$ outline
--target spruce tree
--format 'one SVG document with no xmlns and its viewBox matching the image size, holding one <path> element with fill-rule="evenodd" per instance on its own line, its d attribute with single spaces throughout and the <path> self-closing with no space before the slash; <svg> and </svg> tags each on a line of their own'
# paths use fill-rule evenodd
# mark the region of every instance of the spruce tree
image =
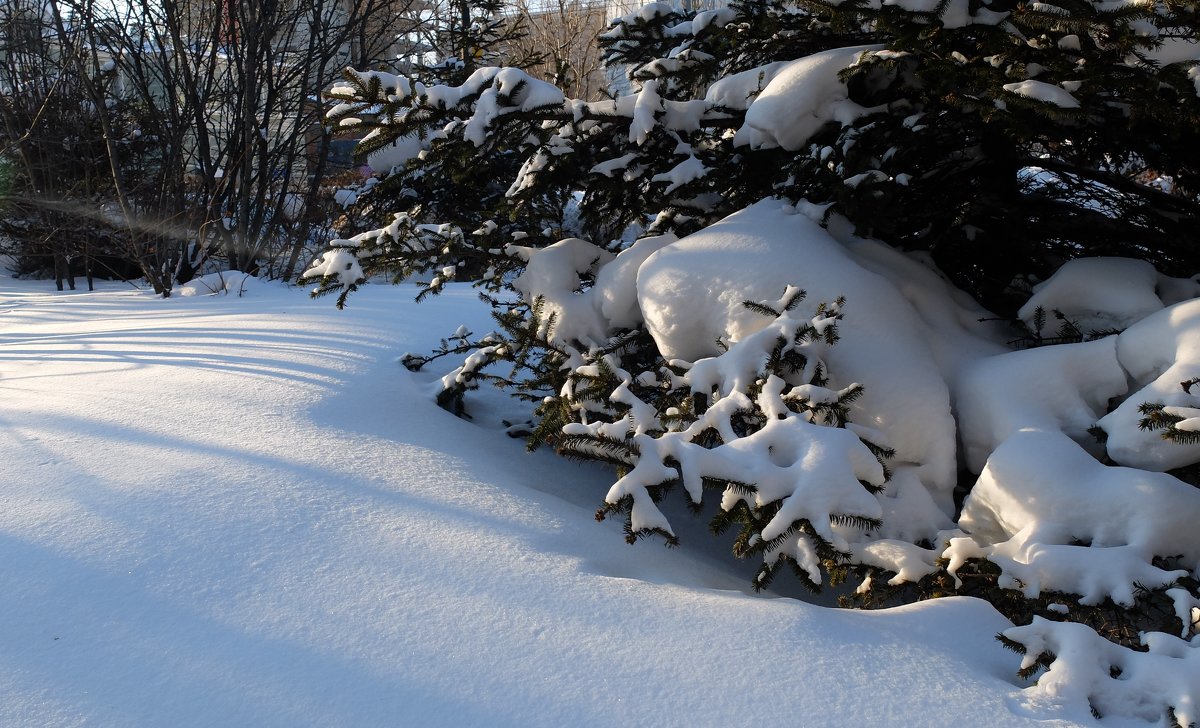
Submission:
<svg viewBox="0 0 1200 728">
<path fill-rule="evenodd" d="M 463 124 L 439 123 L 435 115 L 402 115 L 393 104 L 367 110 L 359 105 L 337 105 L 328 117 L 342 128 L 368 132 L 355 153 L 369 158 L 378 151 L 386 160 L 389 146 L 397 145 L 414 155 L 419 147 L 419 159 L 411 156 L 392 168 L 376 170 L 378 174 L 359 194 L 355 215 L 382 225 L 391 222 L 395 213 L 409 213 L 414 220 L 451 224 L 469 232 L 492 220 L 503 221 L 508 235 L 522 227 L 512 217 L 504 180 L 512 178 L 522 161 L 508 139 L 490 139 L 480 146 L 466 136 L 468 130 Z M 520 19 L 506 13 L 504 0 L 451 0 L 433 5 L 430 18 L 415 31 L 414 45 L 422 52 L 415 57 L 405 79 L 422 87 L 462 87 L 479 70 L 498 67 L 526 68 L 542 61 L 538 54 L 512 55 L 526 31 Z M 478 274 L 486 267 L 470 266 L 471 273 Z"/>
<path fill-rule="evenodd" d="M 1139 631 L 1192 630 L 1184 615 L 1197 592 L 1194 580 L 1162 581 L 1124 600 L 1111 596 L 1060 610 L 1069 595 L 1021 582 L 1022 565 L 961 535 L 881 537 L 888 527 L 873 492 L 895 486 L 887 439 L 853 421 L 854 403 L 874 383 L 846 381 L 825 367 L 823 356 L 836 342 L 842 302 L 830 302 L 806 318 L 791 313 L 801 298 L 793 288 L 778 301 L 745 301 L 764 321 L 761 330 L 693 362 L 666 357 L 639 317 L 625 315 L 612 300 L 637 296 L 628 271 L 665 246 L 770 197 L 822 212 L 825 225 L 922 252 L 952 281 L 1002 315 L 1016 313 L 1023 281 L 1043 279 L 1070 258 L 1105 255 L 1146 259 L 1165 275 L 1188 276 L 1200 269 L 1193 231 L 1200 218 L 1200 152 L 1189 139 L 1200 126 L 1200 39 L 1195 6 L 1164 0 L 1142 3 L 1079 2 L 1018 4 L 1005 0 L 735 0 L 726 7 L 695 14 L 658 2 L 616 20 L 602 38 L 608 63 L 627 77 L 633 92 L 596 103 L 574 100 L 516 69 L 479 68 L 455 85 L 434 85 L 388 74 L 350 71 L 333 95 L 340 124 L 371 128 L 366 149 L 412 134 L 439 140 L 402 175 L 431 185 L 385 227 L 334 244 L 307 274 L 320 292 L 346 294 L 376 272 L 433 274 L 424 296 L 452 277 L 473 279 L 493 304 L 499 329 L 482 337 L 451 336 L 434 355 L 407 361 L 413 369 L 443 354 L 467 355 L 443 380 L 442 404 L 462 412 L 465 392 L 487 380 L 512 388 L 533 409 L 531 446 L 549 444 L 565 454 L 613 464 L 620 474 L 597 517 L 624 517 L 628 539 L 676 539 L 663 503 L 673 489 L 698 508 L 708 488 L 722 492 L 714 530 L 735 529 L 734 552 L 764 558 L 754 584 L 762 586 L 786 563 L 810 586 L 856 574 L 864 579 L 860 600 L 875 604 L 962 591 L 986 597 L 1017 623 L 1054 615 L 1096 626 L 1111 641 L 1134 647 Z M 473 202 L 436 192 L 453 179 L 436 151 L 451 141 L 481 170 Z M 801 472 L 777 477 L 779 453 L 805 452 L 820 442 L 826 480 L 816 486 Z M 1192 413 L 1149 404 L 1144 424 L 1191 443 Z M 1044 337 L 1045 311 L 1032 336 L 1038 345 L 1084 339 L 1077 330 Z M 1174 565 L 1155 552 L 1147 569 L 1170 576 Z M 1055 543 L 1049 550 L 1062 555 L 1087 544 Z M 1012 646 L 1035 645 L 1034 638 L 1011 637 Z"/>
</svg>

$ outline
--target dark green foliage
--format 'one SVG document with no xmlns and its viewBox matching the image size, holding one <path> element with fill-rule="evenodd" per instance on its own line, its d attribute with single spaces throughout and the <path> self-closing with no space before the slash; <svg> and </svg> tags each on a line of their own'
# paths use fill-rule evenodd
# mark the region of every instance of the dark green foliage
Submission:
<svg viewBox="0 0 1200 728">
<path fill-rule="evenodd" d="M 576 422 L 580 409 L 588 413 L 586 422 L 629 423 L 621 427 L 625 437 L 572 433 L 555 441 L 556 450 L 568 456 L 612 463 L 625 473 L 644 455 L 633 440 L 634 415 L 626 401 L 610 401 L 609 395 L 625 381 L 639 402 L 652 405 L 662 429 L 651 428 L 645 433 L 652 437 L 682 431 L 696 423 L 719 392 L 697 391 L 682 378 L 683 371 L 671 371 L 662 360 L 640 361 L 619 358 L 623 375 L 619 378 L 609 362 L 637 339 L 630 337 L 602 352 L 594 352 L 587 357 L 594 366 L 581 368 L 571 375 L 566 389 L 572 395 L 559 405 Z M 725 509 L 716 511 L 709 528 L 716 536 L 733 530 L 733 553 L 739 557 L 756 557 L 765 559 L 752 581 L 756 589 L 766 588 L 781 566 L 788 565 L 810 589 L 819 590 L 819 586 L 783 547 L 799 535 L 810 543 L 824 571 L 831 576 L 843 570 L 849 555 L 838 550 L 802 517 L 771 540 L 759 536 L 781 509 L 780 499 L 753 506 L 756 483 L 704 476 L 704 490 L 731 491 L 744 497 Z M 818 343 L 832 347 L 837 341 L 837 326 L 844 300 L 820 305 L 811 321 L 797 327 L 791 340 L 780 338 L 770 353 L 756 383 L 745 392 L 748 401 L 757 404 L 762 385 L 772 375 L 790 383 L 781 395 L 789 411 L 810 421 L 842 428 L 848 423 L 849 404 L 863 392 L 860 386 L 846 387 L 836 398 L 817 401 L 788 395 L 795 384 L 827 385 L 828 381 L 823 365 L 808 366 L 805 344 Z M 662 536 L 668 544 L 676 543 L 676 536 L 660 528 L 634 529 L 632 518 L 633 497 L 624 497 L 608 503 L 596 513 L 599 520 L 616 515 L 624 518 L 627 538 L 631 543 L 648 536 Z M 733 414 L 731 426 L 739 439 L 760 431 L 768 419 L 756 404 Z M 805 293 L 795 288 L 778 308 L 759 302 L 744 301 L 746 308 L 775 320 L 798 307 Z M 851 513 L 831 515 L 831 523 L 869 533 L 881 528 L 878 520 Z M 691 442 L 707 449 L 717 448 L 728 441 L 710 426 L 696 433 Z M 656 503 L 679 482 L 671 477 L 648 489 Z M 891 450 L 866 442 L 881 464 L 894 455 Z M 687 501 L 694 508 L 700 507 L 693 494 Z M 798 377 L 805 371 L 811 372 L 806 380 Z M 867 490 L 878 490 L 863 482 Z"/>
<path fill-rule="evenodd" d="M 992 302 L 1003 301 L 1004 290 L 1017 274 L 1046 275 L 1064 260 L 1081 255 L 1122 255 L 1148 259 L 1165 272 L 1190 275 L 1200 262 L 1187 240 L 1200 210 L 1194 195 L 1200 164 L 1195 145 L 1184 145 L 1185 131 L 1200 124 L 1200 101 L 1183 65 L 1160 67 L 1141 60 L 1158 42 L 1143 35 L 1147 26 L 1195 39 L 1194 9 L 1171 3 L 1121 6 L 1110 11 L 1085 0 L 1074 0 L 1057 7 L 999 2 L 974 6 L 1009 13 L 1005 24 L 946 28 L 930 17 L 925 25 L 893 6 L 862 11 L 861 19 L 876 22 L 890 49 L 909 55 L 885 58 L 874 56 L 847 73 L 850 83 L 875 71 L 893 74 L 897 81 L 879 94 L 863 93 L 860 99 L 888 103 L 888 113 L 870 116 L 838 135 L 856 142 L 850 153 L 838 158 L 840 177 L 880 170 L 878 182 L 850 190 L 829 180 L 802 182 L 804 195 L 832 201 L 862 232 L 904 247 L 929 250 L 940 267 L 961 285 Z M 1047 84 L 1068 83 L 1080 107 L 1064 108 L 1003 89 L 1030 77 Z M 1149 171 L 1177 180 L 1176 194 L 1168 194 L 1143 183 Z"/>
<path fill-rule="evenodd" d="M 346 82 L 354 94 L 333 97 L 357 101 L 332 108 L 328 121 L 365 135 L 355 153 L 365 157 L 400 140 L 420 139 L 426 148 L 421 158 L 381 174 L 382 182 L 360 194 L 356 214 L 375 224 L 387 224 L 395 213 L 407 213 L 416 223 L 451 224 L 468 233 L 486 225 L 498 226 L 495 237 L 510 243 L 514 233 L 532 236 L 531 242 L 548 242 L 540 232 L 548 226 L 557 235 L 565 192 L 554 197 L 556 206 L 520 209 L 506 196 L 507 188 L 536 142 L 537 133 L 529 128 L 500 130 L 480 146 L 464 138 L 464 127 L 455 111 L 434 103 L 419 113 L 409 113 L 415 103 L 419 107 L 425 98 L 398 100 L 395 88 L 382 84 L 378 75 L 346 73 Z M 540 56 L 514 57 L 508 52 L 526 32 L 519 20 L 508 16 L 501 0 L 457 0 L 441 23 L 435 24 L 435 43 L 428 62 L 417 65 L 402 82 L 427 86 L 464 84 L 479 69 L 492 66 L 528 67 L 541 61 Z M 465 255 L 463 273 L 476 278 L 486 270 L 486 264 L 469 252 Z M 465 100 L 470 103 L 479 97 L 479 91 Z"/>
<path fill-rule="evenodd" d="M 1180 429 L 1176 426 L 1185 420 L 1200 415 L 1200 410 L 1193 407 L 1177 408 L 1173 411 L 1167 411 L 1167 406 L 1161 403 L 1146 402 L 1139 406 L 1139 412 L 1142 416 L 1138 424 L 1139 429 L 1150 431 L 1161 431 L 1161 438 L 1181 445 L 1191 445 L 1200 442 L 1200 432 L 1192 429 Z M 1192 379 L 1180 383 L 1181 388 L 1185 394 L 1191 394 L 1191 390 L 1198 380 Z M 1184 412 L 1184 410 L 1195 410 L 1190 412 Z"/>
</svg>

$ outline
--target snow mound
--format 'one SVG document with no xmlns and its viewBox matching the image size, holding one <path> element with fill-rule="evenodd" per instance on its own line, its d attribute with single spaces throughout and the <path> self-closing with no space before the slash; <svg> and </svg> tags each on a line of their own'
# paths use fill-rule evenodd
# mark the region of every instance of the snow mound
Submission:
<svg viewBox="0 0 1200 728">
<path fill-rule="evenodd" d="M 1115 336 L 1092 342 L 1060 345 L 1007 353 L 982 359 L 967 367 L 957 389 L 959 424 L 967 467 L 973 472 L 980 472 L 991 453 L 1011 436 L 1022 430 L 1063 431 L 1077 442 L 1099 454 L 1102 450 L 1088 431 L 1106 411 L 1109 399 L 1127 392 L 1125 372 L 1117 361 Z"/>
<path fill-rule="evenodd" d="M 259 285 L 259 279 L 252 275 L 237 271 L 223 271 L 197 277 L 187 283 L 177 286 L 175 291 L 178 295 L 188 297 L 222 294 L 244 295 Z"/>
<path fill-rule="evenodd" d="M 1069 260 L 1047 280 L 1035 286 L 1033 295 L 1019 311 L 1018 316 L 1031 331 L 1035 329 L 1034 320 L 1035 310 L 1041 308 L 1046 315 L 1049 328 L 1054 326 L 1052 312 L 1059 311 L 1083 333 L 1125 328 L 1164 307 L 1164 301 L 1159 295 L 1160 288 L 1166 291 L 1171 303 L 1200 294 L 1200 286 L 1188 279 L 1172 279 L 1161 275 L 1147 261 L 1125 258 L 1095 257 Z"/>
<path fill-rule="evenodd" d="M 1083 625 L 1053 622 L 1036 616 L 1031 624 L 1006 630 L 1003 635 L 1027 648 L 1022 668 L 1033 669 L 1040 658 L 1054 660 L 1029 693 L 1037 702 L 1082 710 L 1091 709 L 1103 716 L 1116 715 L 1130 716 L 1159 725 L 1167 725 L 1168 708 L 1173 713 L 1175 723 L 1184 726 L 1195 725 L 1200 718 L 1197 699 L 1200 694 L 1200 636 L 1188 641 L 1160 633 L 1145 634 L 1142 638 L 1147 652 L 1139 652 L 1113 644 Z"/>
<path fill-rule="evenodd" d="M 813 303 L 846 298 L 846 316 L 839 326 L 840 340 L 828 353 L 829 370 L 836 379 L 829 386 L 835 388 L 858 382 L 866 391 L 852 407 L 850 421 L 876 429 L 896 452 L 895 464 L 911 466 L 945 515 L 953 512 L 951 496 L 956 471 L 955 426 L 950 411 L 949 392 L 926 343 L 911 333 L 922 329 L 921 321 L 911 305 L 886 279 L 859 266 L 841 245 L 813 221 L 778 201 L 765 200 L 660 250 L 646 260 L 637 276 L 638 299 L 648 328 L 664 358 L 694 361 L 719 354 L 718 340 L 729 344 L 746 338 L 767 324 L 767 320 L 742 306 L 744 301 L 773 301 L 791 283 L 805 290 Z"/>
<path fill-rule="evenodd" d="M 1026 596 L 1037 597 L 1044 589 L 1080 594 L 1082 604 L 1097 604 L 1106 597 L 1121 605 L 1132 605 L 1138 588 L 1164 586 L 1200 567 L 1200 531 L 1195 528 L 1195 515 L 1200 512 L 1200 491 L 1171 476 L 1129 468 L 1104 466 L 1062 433 L 1028 430 L 1016 433 L 995 450 L 964 505 L 959 524 L 971 537 L 952 539 L 946 553 L 951 574 L 969 558 L 985 557 L 1003 569 L 1000 587 L 1020 589 Z M 1166 570 L 1151 564 L 1155 556 L 1180 556 L 1181 570 Z"/>
<path fill-rule="evenodd" d="M 1110 457 L 1120 464 L 1155 471 L 1165 471 L 1200 461 L 1200 444 L 1182 444 L 1164 440 L 1159 432 L 1139 429 L 1138 424 L 1142 417 L 1139 407 L 1147 402 L 1189 408 L 1200 407 L 1200 398 L 1184 390 L 1181 384 L 1200 376 L 1200 299 L 1192 299 L 1162 310 L 1133 325 L 1117 337 L 1116 352 L 1121 365 L 1141 388 L 1098 422 L 1107 435 L 1107 450 Z"/>
<path fill-rule="evenodd" d="M 737 132 L 735 143 L 746 144 L 754 148 L 782 147 L 787 150 L 801 149 L 813 134 L 830 121 L 848 124 L 871 111 L 848 99 L 848 90 L 839 77 L 840 72 L 857 62 L 863 53 L 880 50 L 882 46 L 869 45 L 828 50 L 793 61 L 781 69 L 771 68 L 775 75 L 747 109 L 744 126 Z M 745 77 L 729 88 L 716 91 L 710 89 L 709 93 L 734 103 L 745 89 Z"/>
</svg>

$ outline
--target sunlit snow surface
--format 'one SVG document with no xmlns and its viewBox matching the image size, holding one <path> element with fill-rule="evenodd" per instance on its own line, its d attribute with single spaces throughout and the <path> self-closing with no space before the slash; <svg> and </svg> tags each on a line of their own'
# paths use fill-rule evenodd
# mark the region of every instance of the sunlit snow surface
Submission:
<svg viewBox="0 0 1200 728">
<path fill-rule="evenodd" d="M 395 362 L 404 351 L 426 351 L 462 323 L 481 327 L 488 318 L 471 290 L 459 287 L 416 309 L 411 287 L 366 286 L 344 311 L 283 286 L 246 285 L 233 294 L 160 300 L 120 284 L 96 293 L 53 294 L 49 283 L 3 280 L 0 290 L 0 726 L 733 725 L 784 721 L 806 725 L 990 726 L 1090 724 L 1089 715 L 1056 713 L 1026 703 L 1013 675 L 1020 661 L 992 638 L 1009 624 L 982 602 L 955 598 L 879 613 L 843 612 L 743 591 L 756 564 L 737 574 L 695 550 L 625 545 L 618 524 L 591 518 L 612 476 L 540 453 L 529 455 L 495 420 L 511 406 L 485 398 L 473 423 L 455 419 L 432 405 L 427 389 L 440 370 L 413 375 Z"/>
</svg>

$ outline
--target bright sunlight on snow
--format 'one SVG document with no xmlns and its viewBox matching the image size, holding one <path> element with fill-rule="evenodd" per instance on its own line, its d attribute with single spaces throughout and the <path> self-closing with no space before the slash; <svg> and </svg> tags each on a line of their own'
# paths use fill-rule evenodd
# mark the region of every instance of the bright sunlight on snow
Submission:
<svg viewBox="0 0 1200 728">
<path fill-rule="evenodd" d="M 343 313 L 296 290 L 246 279 L 227 293 L 162 300 L 117 284 L 95 293 L 53 294 L 40 282 L 0 280 L 0 479 L 5 485 L 0 530 L 4 551 L 0 604 L 0 724 L 25 726 L 716 725 L 781 715 L 808 716 L 825 725 L 1068 725 L 1091 722 L 1088 714 L 1040 707 L 1024 698 L 1009 654 L 992 636 L 1012 626 L 983 601 L 957 597 L 881 612 L 846 612 L 744 592 L 747 575 L 703 552 L 623 545 L 617 524 L 590 517 L 611 476 L 601 468 L 574 465 L 502 436 L 503 401 L 485 398 L 470 423 L 438 409 L 428 396 L 435 374 L 411 374 L 395 360 L 459 325 L 483 326 L 487 316 L 469 288 L 455 286 L 411 317 L 412 287 L 367 286 Z"/>
</svg>

